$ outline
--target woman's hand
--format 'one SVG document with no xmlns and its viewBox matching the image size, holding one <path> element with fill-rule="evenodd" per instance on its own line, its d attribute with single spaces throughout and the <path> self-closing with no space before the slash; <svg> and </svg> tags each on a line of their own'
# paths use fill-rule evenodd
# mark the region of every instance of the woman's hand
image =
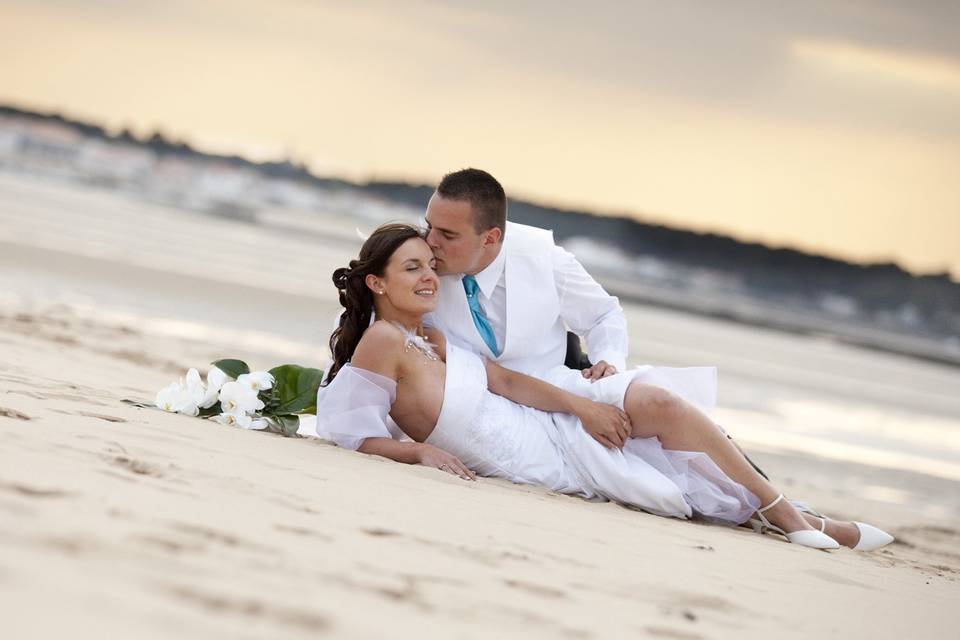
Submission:
<svg viewBox="0 0 960 640">
<path fill-rule="evenodd" d="M 632 428 L 629 418 L 625 412 L 612 405 L 595 402 L 584 398 L 576 405 L 575 414 L 581 420 L 584 430 L 605 447 L 621 449 L 630 435 Z"/>
<path fill-rule="evenodd" d="M 602 360 L 590 367 L 582 370 L 582 375 L 592 383 L 598 380 L 618 373 L 616 367 Z"/>
<path fill-rule="evenodd" d="M 476 475 L 470 470 L 455 456 L 441 449 L 425 443 L 418 443 L 417 454 L 418 463 L 422 465 L 439 469 L 460 477 L 466 480 L 476 480 Z"/>
</svg>

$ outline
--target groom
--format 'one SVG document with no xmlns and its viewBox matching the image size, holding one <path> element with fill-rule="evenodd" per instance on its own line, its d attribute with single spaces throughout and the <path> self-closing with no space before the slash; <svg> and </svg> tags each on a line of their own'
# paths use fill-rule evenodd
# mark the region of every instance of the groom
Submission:
<svg viewBox="0 0 960 640">
<path fill-rule="evenodd" d="M 483 170 L 468 168 L 445 175 L 429 201 L 425 217 L 429 231 L 427 241 L 434 253 L 440 284 L 437 310 L 426 319 L 452 342 L 494 360 L 504 367 L 537 377 L 573 393 L 599 401 L 622 406 L 623 397 L 611 397 L 617 387 L 605 385 L 603 379 L 625 369 L 628 344 L 626 320 L 617 298 L 608 294 L 570 253 L 555 244 L 550 231 L 506 221 L 507 201 L 503 188 L 493 176 Z M 597 363 L 581 370 L 567 368 L 567 328 L 586 339 L 589 359 Z M 653 388 L 644 397 L 643 415 L 651 420 L 676 409 L 677 397 Z M 603 446 L 621 448 L 629 435 L 629 428 L 584 424 L 584 428 Z M 747 458 L 761 475 L 767 475 Z"/>
<path fill-rule="evenodd" d="M 617 298 L 608 294 L 570 253 L 555 244 L 550 231 L 506 221 L 507 199 L 501 184 L 487 172 L 472 168 L 450 173 L 443 178 L 429 202 L 426 213 L 427 241 L 434 253 L 440 281 L 437 310 L 427 319 L 453 342 L 492 359 L 504 367 L 537 377 L 574 393 L 600 401 L 611 402 L 602 379 L 625 369 L 628 344 L 626 320 Z M 596 363 L 580 371 L 564 367 L 568 329 L 585 338 L 590 359 Z M 622 447 L 630 431 L 606 426 L 603 431 L 590 434 L 605 446 Z"/>
</svg>

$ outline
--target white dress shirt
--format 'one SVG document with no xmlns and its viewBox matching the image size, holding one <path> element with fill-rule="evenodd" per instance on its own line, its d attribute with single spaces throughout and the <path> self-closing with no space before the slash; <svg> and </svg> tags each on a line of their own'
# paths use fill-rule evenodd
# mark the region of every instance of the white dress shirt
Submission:
<svg viewBox="0 0 960 640">
<path fill-rule="evenodd" d="M 626 370 L 626 357 L 628 350 L 628 335 L 626 321 L 617 298 L 607 293 L 586 271 L 573 254 L 558 246 L 553 246 L 552 259 L 556 286 L 561 309 L 560 316 L 570 330 L 586 339 L 588 356 L 593 364 L 603 360 L 616 367 L 618 371 Z M 500 251 L 493 262 L 475 276 L 482 295 L 479 301 L 493 329 L 498 348 L 502 351 L 506 334 L 506 288 L 505 251 Z"/>
</svg>

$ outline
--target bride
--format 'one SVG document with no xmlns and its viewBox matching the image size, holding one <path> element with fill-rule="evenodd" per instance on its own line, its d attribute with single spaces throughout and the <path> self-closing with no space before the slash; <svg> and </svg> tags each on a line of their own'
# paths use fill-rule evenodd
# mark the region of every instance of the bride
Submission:
<svg viewBox="0 0 960 640">
<path fill-rule="evenodd" d="M 864 523 L 834 521 L 807 509 L 802 513 L 755 470 L 708 417 L 689 402 L 670 403 L 680 408 L 661 424 L 649 424 L 638 407 L 650 390 L 691 398 L 703 395 L 703 378 L 696 369 L 638 368 L 615 375 L 608 404 L 598 403 L 504 368 L 446 341 L 441 332 L 423 325 L 423 316 L 435 308 L 438 283 L 432 253 L 417 227 L 392 223 L 378 228 L 365 242 L 357 259 L 332 274 L 345 310 L 330 340 L 334 361 L 318 394 L 316 434 L 345 447 L 407 463 L 431 466 L 468 480 L 477 474 L 544 486 L 554 491 L 586 497 L 600 496 L 660 515 L 682 518 L 695 516 L 731 524 L 751 523 L 755 529 L 779 532 L 791 542 L 819 549 L 833 549 L 841 545 L 867 551 L 889 544 L 894 538 Z M 622 449 L 602 445 L 583 429 L 584 424 L 613 428 L 628 437 Z M 410 440 L 399 441 L 387 420 L 388 414 Z"/>
</svg>

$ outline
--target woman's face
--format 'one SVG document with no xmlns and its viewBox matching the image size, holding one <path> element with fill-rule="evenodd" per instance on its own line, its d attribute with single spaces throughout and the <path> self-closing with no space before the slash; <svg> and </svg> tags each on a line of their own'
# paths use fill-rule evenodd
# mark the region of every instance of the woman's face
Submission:
<svg viewBox="0 0 960 640">
<path fill-rule="evenodd" d="M 399 311 L 412 314 L 423 314 L 435 310 L 439 283 L 435 270 L 435 260 L 428 244 L 421 238 L 411 238 L 402 244 L 389 259 L 384 274 L 372 288 L 375 296 Z"/>
</svg>

